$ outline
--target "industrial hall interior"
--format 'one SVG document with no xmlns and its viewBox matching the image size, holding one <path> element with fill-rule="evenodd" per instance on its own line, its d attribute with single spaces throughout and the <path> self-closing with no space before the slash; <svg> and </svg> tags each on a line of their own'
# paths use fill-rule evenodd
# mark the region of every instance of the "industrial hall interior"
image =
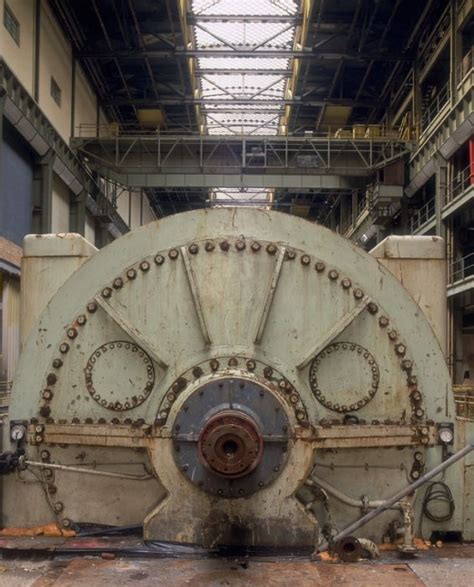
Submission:
<svg viewBox="0 0 474 587">
<path fill-rule="evenodd" d="M 472 585 L 474 569 L 474 471 L 474 0 L 0 0 L 0 584 L 81 585 L 119 584 L 124 576 L 147 585 L 289 584 L 420 585 Z M 30 568 L 14 556 L 36 553 Z"/>
</svg>

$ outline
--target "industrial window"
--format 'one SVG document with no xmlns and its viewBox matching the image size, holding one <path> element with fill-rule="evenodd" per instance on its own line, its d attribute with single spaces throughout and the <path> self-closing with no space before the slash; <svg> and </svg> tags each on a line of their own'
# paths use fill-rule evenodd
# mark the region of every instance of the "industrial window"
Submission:
<svg viewBox="0 0 474 587">
<path fill-rule="evenodd" d="M 57 104 L 59 106 L 61 106 L 61 89 L 53 77 L 51 77 L 51 90 L 50 88 L 51 95 L 54 100 Z"/>
<path fill-rule="evenodd" d="M 3 14 L 4 25 L 18 46 L 20 43 L 20 26 L 19 22 L 7 4 L 5 2 L 4 7 L 4 16 Z"/>
</svg>

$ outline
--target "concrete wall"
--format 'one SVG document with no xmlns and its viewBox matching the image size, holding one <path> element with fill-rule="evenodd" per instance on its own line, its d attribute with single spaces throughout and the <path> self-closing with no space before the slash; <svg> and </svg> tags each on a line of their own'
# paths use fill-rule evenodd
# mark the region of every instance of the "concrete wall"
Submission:
<svg viewBox="0 0 474 587">
<path fill-rule="evenodd" d="M 79 135 L 79 129 L 81 124 L 94 125 L 96 121 L 97 103 L 97 97 L 95 93 L 88 82 L 84 72 L 80 65 L 76 64 L 75 85 L 75 100 L 74 123 L 74 134 Z"/>
<path fill-rule="evenodd" d="M 33 95 L 34 83 L 34 56 L 35 34 L 34 28 L 35 14 L 35 0 L 8 0 L 7 4 L 20 24 L 20 42 L 18 46 L 3 24 L 4 0 L 0 0 L 0 54 L 28 91 Z"/>
<path fill-rule="evenodd" d="M 95 221 L 91 214 L 90 213 L 86 213 L 85 228 L 85 233 L 84 235 L 87 241 L 88 241 L 95 246 L 96 230 L 95 225 Z"/>
<path fill-rule="evenodd" d="M 156 216 L 150 206 L 147 196 L 139 191 L 134 191 L 124 190 L 117 199 L 118 212 L 122 218 L 132 230 L 150 222 L 156 219 Z"/>
<path fill-rule="evenodd" d="M 53 179 L 52 206 L 52 233 L 61 233 L 68 232 L 70 227 L 70 213 L 69 209 L 70 193 L 68 187 L 55 175 Z"/>
<path fill-rule="evenodd" d="M 63 139 L 68 142 L 71 135 L 71 126 L 72 68 L 72 52 L 70 44 L 62 33 L 48 5 L 43 1 L 41 5 L 40 28 L 39 88 L 39 103 L 41 108 Z M 51 76 L 61 89 L 61 106 L 57 104 L 51 95 Z"/>
</svg>

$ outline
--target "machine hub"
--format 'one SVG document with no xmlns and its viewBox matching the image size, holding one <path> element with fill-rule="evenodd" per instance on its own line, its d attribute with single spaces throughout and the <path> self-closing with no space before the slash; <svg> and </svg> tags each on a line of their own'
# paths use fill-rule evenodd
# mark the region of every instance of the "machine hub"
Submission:
<svg viewBox="0 0 474 587">
<path fill-rule="evenodd" d="M 290 428 L 286 407 L 267 382 L 261 381 L 249 374 L 248 379 L 236 373 L 235 377 L 227 375 L 200 383 L 190 392 L 177 414 L 173 428 L 174 459 L 177 465 L 190 481 L 206 492 L 227 498 L 247 496 L 270 484 L 280 473 L 286 461 Z"/>
<path fill-rule="evenodd" d="M 211 418 L 202 430 L 198 444 L 199 455 L 205 467 L 209 470 L 227 478 L 235 478 L 245 476 L 255 469 L 262 457 L 263 449 L 263 440 L 257 424 L 252 418 L 243 413 L 236 410 L 226 410 Z"/>
</svg>

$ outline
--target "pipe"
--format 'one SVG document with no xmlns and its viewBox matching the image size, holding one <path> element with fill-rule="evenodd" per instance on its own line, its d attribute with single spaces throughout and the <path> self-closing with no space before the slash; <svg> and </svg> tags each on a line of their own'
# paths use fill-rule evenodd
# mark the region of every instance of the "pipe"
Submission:
<svg viewBox="0 0 474 587">
<path fill-rule="evenodd" d="M 406 487 L 384 502 L 379 506 L 370 512 L 363 516 L 340 532 L 334 538 L 334 543 L 345 537 L 350 535 L 356 530 L 360 528 L 387 510 L 396 503 L 411 493 L 456 462 L 464 457 L 474 449 L 474 444 L 469 444 L 460 450 L 443 462 Z M 317 550 L 315 554 L 322 552 L 328 549 L 328 543 L 323 543 Z"/>
<path fill-rule="evenodd" d="M 140 481 L 145 480 L 152 479 L 153 475 L 148 474 L 140 475 L 135 475 L 124 473 L 117 473 L 104 471 L 100 471 L 93 469 L 86 469 L 79 467 L 32 461 L 20 458 L 20 465 L 26 465 L 26 466 L 59 470 L 107 477 L 127 479 Z"/>
<path fill-rule="evenodd" d="M 351 507 L 363 509 L 375 509 L 386 502 L 383 500 L 378 500 L 370 501 L 363 498 L 358 500 L 350 497 L 344 494 L 334 487 L 325 481 L 314 475 L 304 483 L 310 486 L 319 486 L 331 495 L 343 503 Z M 401 506 L 393 506 L 393 509 L 400 510 Z"/>
</svg>

